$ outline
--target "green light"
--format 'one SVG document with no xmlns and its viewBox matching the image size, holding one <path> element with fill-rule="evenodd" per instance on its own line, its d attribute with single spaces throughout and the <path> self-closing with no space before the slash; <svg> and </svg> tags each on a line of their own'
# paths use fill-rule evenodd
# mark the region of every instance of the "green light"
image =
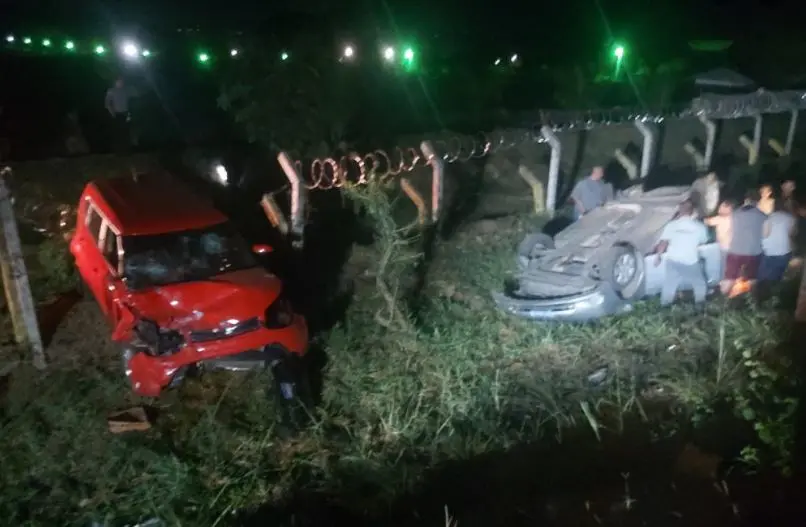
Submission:
<svg viewBox="0 0 806 527">
<path fill-rule="evenodd" d="M 281 53 L 281 60 L 284 61 L 288 60 L 289 58 L 289 54 L 285 51 Z"/>
<path fill-rule="evenodd" d="M 205 64 L 209 62 L 210 58 L 209 54 L 205 52 L 202 52 L 198 54 L 197 59 L 200 63 Z"/>
<path fill-rule="evenodd" d="M 99 55 L 103 55 L 106 51 L 105 47 L 101 45 L 97 45 L 94 49 L 94 52 Z"/>
<path fill-rule="evenodd" d="M 146 49 L 142 51 L 141 55 L 146 58 L 150 57 L 151 55 L 151 51 Z"/>
<path fill-rule="evenodd" d="M 32 43 L 32 39 L 29 37 L 24 37 L 23 39 L 23 43 L 27 45 L 29 45 Z"/>
<path fill-rule="evenodd" d="M 45 47 L 50 47 L 51 45 L 52 44 L 50 39 L 43 39 L 42 44 Z"/>
<path fill-rule="evenodd" d="M 407 72 L 412 73 L 416 68 L 415 51 L 411 46 L 407 46 L 403 48 L 402 57 L 402 68 Z"/>
<path fill-rule="evenodd" d="M 619 45 L 614 50 L 614 56 L 619 60 L 621 60 L 624 56 L 625 52 L 625 48 L 624 47 Z"/>
<path fill-rule="evenodd" d="M 71 51 L 75 49 L 75 45 L 74 42 L 70 41 L 66 41 L 64 45 L 65 49 Z"/>
</svg>

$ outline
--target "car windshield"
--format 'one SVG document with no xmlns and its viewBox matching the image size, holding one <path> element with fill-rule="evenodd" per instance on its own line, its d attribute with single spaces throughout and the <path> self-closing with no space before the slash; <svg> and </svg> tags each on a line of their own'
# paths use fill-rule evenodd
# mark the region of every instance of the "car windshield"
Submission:
<svg viewBox="0 0 806 527">
<path fill-rule="evenodd" d="M 124 255 L 123 277 L 131 289 L 139 289 L 182 282 L 211 279 L 217 275 L 253 267 L 258 264 L 244 241 L 228 222 L 206 228 L 156 235 L 124 236 L 122 240 Z"/>
</svg>

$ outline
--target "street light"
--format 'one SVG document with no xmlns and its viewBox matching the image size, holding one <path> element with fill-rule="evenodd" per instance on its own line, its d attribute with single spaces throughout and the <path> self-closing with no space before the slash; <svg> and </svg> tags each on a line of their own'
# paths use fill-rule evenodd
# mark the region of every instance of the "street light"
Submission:
<svg viewBox="0 0 806 527">
<path fill-rule="evenodd" d="M 123 55 L 127 58 L 132 60 L 136 59 L 139 55 L 140 51 L 137 45 L 132 42 L 125 42 L 121 48 Z"/>
<path fill-rule="evenodd" d="M 102 45 L 96 45 L 94 49 L 94 53 L 98 55 L 102 55 L 105 54 L 106 50 L 104 46 Z"/>
<path fill-rule="evenodd" d="M 15 36 L 10 34 L 5 37 L 6 42 L 11 43 L 15 42 Z"/>
<path fill-rule="evenodd" d="M 234 48 L 230 50 L 230 56 L 235 57 L 239 54 L 239 50 Z"/>
<path fill-rule="evenodd" d="M 47 39 L 43 39 L 42 44 L 45 47 L 50 47 L 52 43 L 51 40 L 46 38 Z"/>
<path fill-rule="evenodd" d="M 287 52 L 283 51 L 280 56 L 280 57 L 282 61 L 286 61 L 289 59 L 289 55 Z"/>
<path fill-rule="evenodd" d="M 383 53 L 383 57 L 386 61 L 390 62 L 394 60 L 395 55 L 395 51 L 393 47 L 389 46 L 388 46 L 384 48 Z"/>
<path fill-rule="evenodd" d="M 71 51 L 75 49 L 75 45 L 73 41 L 66 41 L 64 45 L 65 49 L 69 51 Z"/>
<path fill-rule="evenodd" d="M 354 48 L 350 45 L 346 45 L 343 51 L 343 58 L 348 59 L 352 59 L 355 53 L 355 52 Z"/>
<path fill-rule="evenodd" d="M 626 51 L 624 46 L 618 43 L 613 50 L 613 55 L 615 56 L 616 60 L 614 76 L 615 79 L 618 79 L 622 66 L 623 61 Z"/>
</svg>

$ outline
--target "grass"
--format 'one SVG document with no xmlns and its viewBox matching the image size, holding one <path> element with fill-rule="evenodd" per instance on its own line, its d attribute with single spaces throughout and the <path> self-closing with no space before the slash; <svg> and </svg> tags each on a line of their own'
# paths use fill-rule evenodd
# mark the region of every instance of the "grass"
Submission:
<svg viewBox="0 0 806 527">
<path fill-rule="evenodd" d="M 192 381 L 156 402 L 159 415 L 152 431 L 116 436 L 106 430 L 105 416 L 111 411 L 142 402 L 126 391 L 115 349 L 105 339 L 107 331 L 92 303 L 82 301 L 65 322 L 49 351 L 52 365 L 44 374 L 23 366 L 14 371 L 5 395 L 0 446 L 4 454 L 0 463 L 0 515 L 11 525 L 87 525 L 91 520 L 121 525 L 159 516 L 170 525 L 231 525 L 238 522 L 236 513 L 283 502 L 301 493 L 322 493 L 360 515 L 381 514 L 404 493 L 418 489 L 428 470 L 450 461 L 463 460 L 533 442 L 563 442 L 582 433 L 594 445 L 599 437 L 619 435 L 636 415 L 656 433 L 674 434 L 689 417 L 708 412 L 713 402 L 736 393 L 746 383 L 743 352 L 774 352 L 790 321 L 774 306 L 729 311 L 718 301 L 702 316 L 683 306 L 662 310 L 655 301 L 641 302 L 631 314 L 592 325 L 543 324 L 515 319 L 496 312 L 489 295 L 513 267 L 513 248 L 525 232 L 528 220 L 515 217 L 477 222 L 464 228 L 452 240 L 439 244 L 423 295 L 426 299 L 416 328 L 385 329 L 376 322 L 376 313 L 385 306 L 372 275 L 379 257 L 374 247 L 355 247 L 348 269 L 356 279 L 356 292 L 344 325 L 319 338 L 328 356 L 322 403 L 309 430 L 291 439 L 278 434 L 273 404 L 265 395 L 269 380 L 264 376 L 209 375 Z M 666 414 L 652 410 L 660 399 Z M 434 516 L 432 524 L 449 520 Z"/>
</svg>

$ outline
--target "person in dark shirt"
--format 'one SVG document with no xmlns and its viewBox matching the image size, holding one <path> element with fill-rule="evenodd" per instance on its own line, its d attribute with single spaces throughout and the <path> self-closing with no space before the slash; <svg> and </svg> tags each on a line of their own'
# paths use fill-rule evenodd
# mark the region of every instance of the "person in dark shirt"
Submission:
<svg viewBox="0 0 806 527">
<path fill-rule="evenodd" d="M 594 209 L 603 205 L 613 198 L 613 188 L 603 180 L 604 174 L 604 169 L 600 166 L 595 166 L 588 177 L 576 183 L 571 195 L 571 200 L 574 205 L 574 220 L 577 220 Z"/>
</svg>

